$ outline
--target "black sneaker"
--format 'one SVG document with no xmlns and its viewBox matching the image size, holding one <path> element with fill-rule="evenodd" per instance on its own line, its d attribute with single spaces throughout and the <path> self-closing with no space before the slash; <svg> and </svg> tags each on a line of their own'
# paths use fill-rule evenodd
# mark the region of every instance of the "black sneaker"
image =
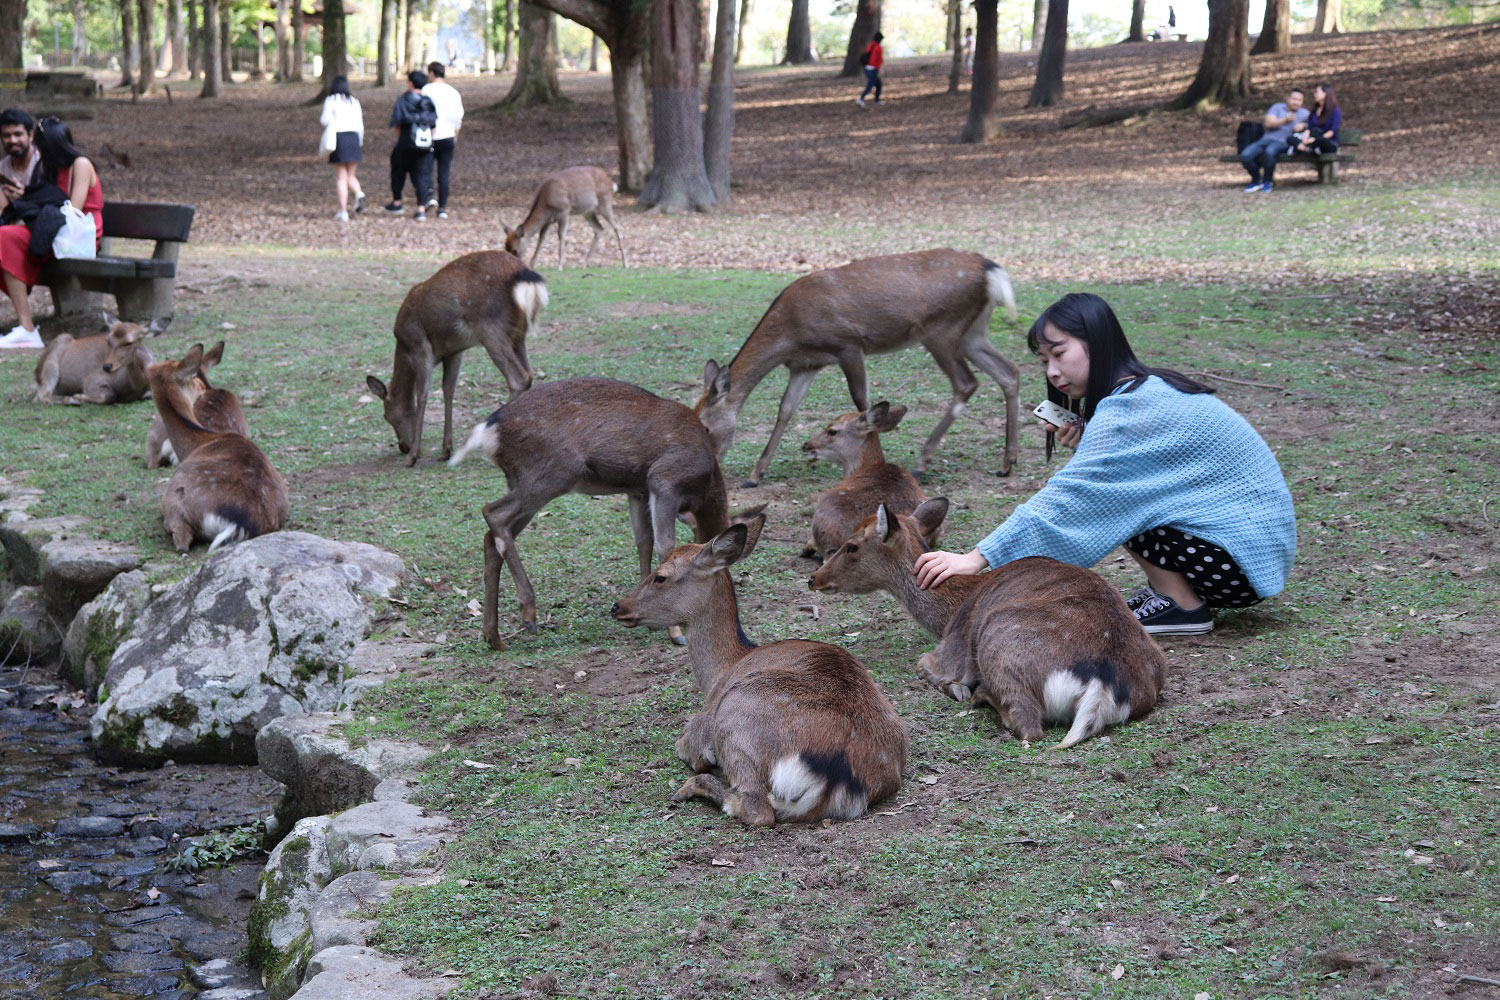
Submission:
<svg viewBox="0 0 1500 1000">
<path fill-rule="evenodd" d="M 1133 612 L 1139 608 L 1148 600 L 1157 594 L 1149 585 L 1145 585 L 1134 591 L 1126 597 L 1126 603 L 1128 608 Z"/>
<path fill-rule="evenodd" d="M 1146 631 L 1153 635 L 1199 635 L 1211 632 L 1214 626 L 1212 610 L 1205 604 L 1191 611 L 1183 610 L 1170 597 L 1154 592 L 1142 604 L 1134 609 L 1135 616 Z"/>
<path fill-rule="evenodd" d="M 384 209 L 387 213 L 394 214 L 402 214 L 403 210 L 403 205 L 399 202 L 394 201 L 385 205 Z"/>
</svg>

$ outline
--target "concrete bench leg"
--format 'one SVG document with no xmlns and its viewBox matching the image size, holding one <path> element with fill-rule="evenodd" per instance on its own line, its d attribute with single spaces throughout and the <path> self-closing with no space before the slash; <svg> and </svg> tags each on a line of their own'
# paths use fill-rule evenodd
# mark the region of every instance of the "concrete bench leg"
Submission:
<svg viewBox="0 0 1500 1000">
<path fill-rule="evenodd" d="M 120 318 L 133 322 L 146 323 L 155 319 L 163 319 L 172 314 L 175 279 L 154 279 L 122 282 L 115 286 Z"/>
<path fill-rule="evenodd" d="M 78 276 L 74 275 L 59 275 L 49 286 L 56 316 L 71 316 L 97 310 L 103 306 L 103 296 L 84 288 Z"/>
</svg>

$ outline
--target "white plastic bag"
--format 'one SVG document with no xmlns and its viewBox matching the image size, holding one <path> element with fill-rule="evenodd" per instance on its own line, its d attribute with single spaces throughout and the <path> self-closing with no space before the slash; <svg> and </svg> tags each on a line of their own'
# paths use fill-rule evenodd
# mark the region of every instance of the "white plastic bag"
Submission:
<svg viewBox="0 0 1500 1000">
<path fill-rule="evenodd" d="M 69 202 L 65 202 L 62 208 L 64 223 L 53 241 L 53 255 L 59 259 L 92 259 L 96 258 L 97 230 L 92 214 L 85 214 Z"/>
<path fill-rule="evenodd" d="M 334 125 L 331 121 L 324 129 L 320 138 L 319 149 L 319 155 L 325 155 L 333 153 L 337 147 L 337 134 Z"/>
</svg>

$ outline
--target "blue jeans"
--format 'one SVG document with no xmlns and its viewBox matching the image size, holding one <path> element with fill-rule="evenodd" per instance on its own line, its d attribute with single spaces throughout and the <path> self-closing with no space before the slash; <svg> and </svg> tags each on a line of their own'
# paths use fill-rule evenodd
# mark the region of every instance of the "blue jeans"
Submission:
<svg viewBox="0 0 1500 1000">
<path fill-rule="evenodd" d="M 881 98 L 882 84 L 877 67 L 865 66 L 866 85 L 859 99 L 863 101 L 873 88 L 875 96 L 874 98 L 877 103 Z"/>
<path fill-rule="evenodd" d="M 1240 154 L 1240 161 L 1250 175 L 1252 183 L 1272 183 L 1277 157 L 1287 152 L 1287 139 L 1283 137 L 1268 137 L 1260 139 L 1246 147 Z"/>
</svg>

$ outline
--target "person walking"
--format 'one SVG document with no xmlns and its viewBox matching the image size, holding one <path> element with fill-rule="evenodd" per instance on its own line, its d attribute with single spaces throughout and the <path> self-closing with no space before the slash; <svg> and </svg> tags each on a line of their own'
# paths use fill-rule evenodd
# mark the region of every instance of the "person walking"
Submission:
<svg viewBox="0 0 1500 1000">
<path fill-rule="evenodd" d="M 883 63 L 883 52 L 882 48 L 883 34 L 877 31 L 861 56 L 867 83 L 860 97 L 854 101 L 859 107 L 866 107 L 865 97 L 874 89 L 874 103 L 878 104 L 881 100 L 882 84 L 879 71 Z"/>
<path fill-rule="evenodd" d="M 432 102 L 437 112 L 437 123 L 433 130 L 433 153 L 436 171 L 436 197 L 430 197 L 426 205 L 429 209 L 436 208 L 439 220 L 449 218 L 446 208 L 450 191 L 450 171 L 456 143 L 456 136 L 462 126 L 464 110 L 461 94 L 445 81 L 446 72 L 443 63 L 434 61 L 428 67 L 429 81 L 421 90 Z"/>
<path fill-rule="evenodd" d="M 355 213 L 363 213 L 367 200 L 357 177 L 357 170 L 362 158 L 362 144 L 364 136 L 364 126 L 361 105 L 351 93 L 347 77 L 341 75 L 334 78 L 330 86 L 330 94 L 324 101 L 320 121 L 324 128 L 320 149 L 326 150 L 335 175 L 339 209 L 335 216 L 336 221 L 348 221 L 348 197 L 351 191 L 355 197 Z"/>
<path fill-rule="evenodd" d="M 966 76 L 972 77 L 973 73 L 974 49 L 973 27 L 966 27 L 962 43 L 962 59 L 963 71 Z"/>
<path fill-rule="evenodd" d="M 413 221 L 426 221 L 425 207 L 431 196 L 433 157 L 433 130 L 437 123 L 437 113 L 431 99 L 420 92 L 428 83 L 428 76 L 418 69 L 408 73 L 409 89 L 398 98 L 391 113 L 389 125 L 398 135 L 390 156 L 392 201 L 384 207 L 389 214 L 403 213 L 402 197 L 407 177 L 411 178 L 418 205 Z"/>
</svg>

